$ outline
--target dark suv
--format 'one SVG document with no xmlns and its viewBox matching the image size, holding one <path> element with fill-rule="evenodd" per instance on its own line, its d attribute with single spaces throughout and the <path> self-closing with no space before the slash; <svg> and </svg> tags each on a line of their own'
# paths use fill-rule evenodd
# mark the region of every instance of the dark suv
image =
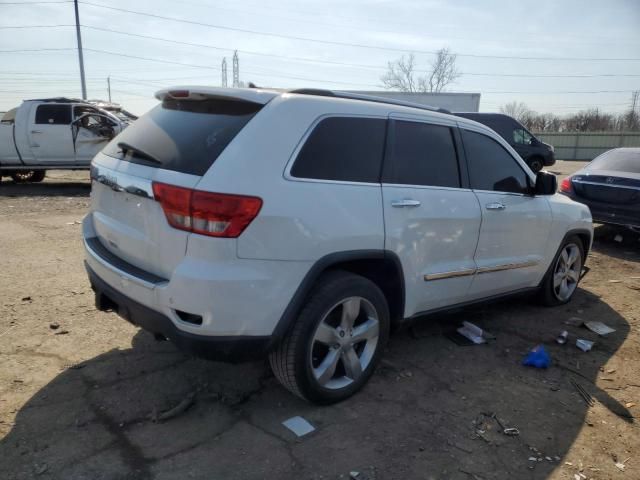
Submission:
<svg viewBox="0 0 640 480">
<path fill-rule="evenodd" d="M 492 129 L 506 140 L 510 144 L 529 166 L 534 172 L 538 172 L 545 166 L 552 166 L 555 162 L 554 147 L 539 140 L 514 118 L 504 114 L 490 113 L 464 112 L 456 112 L 455 115 L 473 120 L 483 124 Z"/>
</svg>

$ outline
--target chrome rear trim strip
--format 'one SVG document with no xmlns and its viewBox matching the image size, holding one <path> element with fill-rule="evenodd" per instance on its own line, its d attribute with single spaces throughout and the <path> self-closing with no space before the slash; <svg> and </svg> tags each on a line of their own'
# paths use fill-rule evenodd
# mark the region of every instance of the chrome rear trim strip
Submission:
<svg viewBox="0 0 640 480">
<path fill-rule="evenodd" d="M 581 180 L 573 179 L 572 182 L 579 184 L 584 184 L 603 187 L 618 188 L 634 190 L 640 190 L 640 187 L 633 186 L 629 185 L 622 185 L 614 183 L 601 183 L 590 181 Z"/>
<path fill-rule="evenodd" d="M 90 179 L 104 185 L 116 192 L 124 192 L 145 198 L 153 198 L 153 194 L 152 185 L 150 181 L 146 179 L 137 177 L 113 170 L 105 167 L 92 164 L 90 170 Z"/>
</svg>

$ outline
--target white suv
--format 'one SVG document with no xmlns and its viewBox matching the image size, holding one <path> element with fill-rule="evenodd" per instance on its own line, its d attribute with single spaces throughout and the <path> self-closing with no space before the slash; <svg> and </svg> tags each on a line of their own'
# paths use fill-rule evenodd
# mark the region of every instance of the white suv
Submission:
<svg viewBox="0 0 640 480">
<path fill-rule="evenodd" d="M 129 321 L 200 356 L 233 361 L 268 356 L 276 376 L 290 391 L 313 402 L 330 403 L 344 399 L 360 389 L 371 375 L 387 342 L 390 326 L 438 310 L 530 290 L 539 290 L 545 304 L 563 304 L 575 293 L 592 239 L 592 223 L 588 208 L 556 193 L 556 177 L 543 171 L 536 177 L 501 136 L 481 124 L 419 106 L 337 92 L 306 90 L 285 92 L 251 89 L 188 87 L 163 90 L 156 95 L 162 102 L 118 136 L 92 161 L 92 206 L 83 223 L 86 265 L 99 310 L 113 309 Z"/>
</svg>

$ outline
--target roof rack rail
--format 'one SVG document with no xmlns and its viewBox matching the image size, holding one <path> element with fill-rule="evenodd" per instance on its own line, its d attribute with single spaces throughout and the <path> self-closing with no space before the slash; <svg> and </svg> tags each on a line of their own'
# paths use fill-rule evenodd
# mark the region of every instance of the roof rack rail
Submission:
<svg viewBox="0 0 640 480">
<path fill-rule="evenodd" d="M 434 107 L 426 105 L 383 97 L 353 93 L 349 92 L 324 89 L 303 88 L 291 90 L 287 93 L 322 96 L 346 99 L 367 101 L 371 102 L 389 104 L 414 108 L 442 113 L 451 114 L 451 111 L 443 108 Z"/>
</svg>

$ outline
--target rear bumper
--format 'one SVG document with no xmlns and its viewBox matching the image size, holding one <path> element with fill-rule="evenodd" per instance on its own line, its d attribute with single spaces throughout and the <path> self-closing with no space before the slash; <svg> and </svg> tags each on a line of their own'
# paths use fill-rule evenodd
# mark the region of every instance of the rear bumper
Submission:
<svg viewBox="0 0 640 480">
<path fill-rule="evenodd" d="M 85 265 L 96 300 L 96 309 L 101 310 L 113 310 L 126 320 L 154 334 L 163 336 L 171 341 L 181 350 L 197 356 L 213 360 L 232 362 L 248 361 L 263 358 L 274 343 L 271 336 L 206 336 L 194 334 L 178 329 L 168 317 L 139 303 L 111 287 L 96 274 L 85 261 Z"/>
<path fill-rule="evenodd" d="M 640 210 L 632 208 L 622 208 L 612 204 L 590 201 L 578 196 L 561 192 L 573 200 L 589 207 L 594 223 L 599 223 L 623 226 L 636 228 L 640 228 Z"/>
</svg>

